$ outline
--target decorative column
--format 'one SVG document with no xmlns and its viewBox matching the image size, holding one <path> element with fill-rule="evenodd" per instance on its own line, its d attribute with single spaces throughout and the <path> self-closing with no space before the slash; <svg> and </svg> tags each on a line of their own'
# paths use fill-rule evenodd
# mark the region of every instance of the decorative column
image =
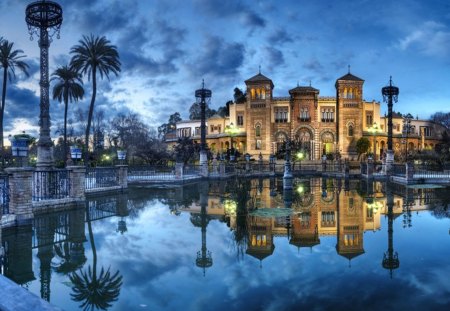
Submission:
<svg viewBox="0 0 450 311">
<path fill-rule="evenodd" d="M 55 2 L 42 0 L 31 3 L 26 8 L 26 21 L 31 41 L 34 35 L 39 36 L 40 60 L 40 96 L 39 135 L 37 154 L 37 167 L 51 167 L 53 164 L 53 143 L 50 137 L 50 116 L 49 111 L 50 107 L 49 100 L 49 48 L 53 35 L 56 34 L 59 40 L 60 34 L 60 29 L 63 19 L 61 6 Z"/>
<path fill-rule="evenodd" d="M 122 189 L 127 189 L 127 183 L 128 169 L 128 165 L 116 165 L 116 166 L 119 170 L 119 184 Z"/>
<path fill-rule="evenodd" d="M 74 198 L 80 201 L 84 201 L 85 200 L 86 174 L 86 168 L 83 166 L 67 166 L 67 170 L 69 171 L 70 181 L 70 198 Z"/>
<path fill-rule="evenodd" d="M 388 108 L 388 148 L 386 156 L 385 174 L 391 174 L 392 170 L 392 166 L 394 162 L 394 156 L 392 136 L 393 136 L 393 124 L 392 119 L 393 115 L 393 104 L 394 100 L 397 104 L 398 100 L 399 88 L 392 85 L 392 77 L 390 77 L 389 85 L 382 88 L 383 102 L 387 102 Z"/>
</svg>

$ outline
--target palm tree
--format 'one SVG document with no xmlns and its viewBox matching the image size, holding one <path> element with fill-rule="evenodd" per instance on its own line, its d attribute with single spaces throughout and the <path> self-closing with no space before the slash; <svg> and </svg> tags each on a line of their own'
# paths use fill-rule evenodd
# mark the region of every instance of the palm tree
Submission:
<svg viewBox="0 0 450 311">
<path fill-rule="evenodd" d="M 88 142 L 97 89 L 97 72 L 100 73 L 100 77 L 103 79 L 104 75 L 109 81 L 109 75 L 112 71 L 117 77 L 121 69 L 121 64 L 119 60 L 119 55 L 116 46 L 110 44 L 110 41 L 103 36 L 101 37 L 95 37 L 91 34 L 89 37 L 85 36 L 79 41 L 79 45 L 72 47 L 70 53 L 74 54 L 71 60 L 71 65 L 78 73 L 88 76 L 88 80 L 92 80 L 92 95 L 90 104 L 85 137 L 86 148 L 85 157 L 85 165 L 88 165 Z"/>
<path fill-rule="evenodd" d="M 122 285 L 122 276 L 118 270 L 114 274 L 110 271 L 110 266 L 106 271 L 102 266 L 99 275 L 97 275 L 97 256 L 96 249 L 92 227 L 89 206 L 89 204 L 86 200 L 86 219 L 88 226 L 89 236 L 93 257 L 93 266 L 89 265 L 87 271 L 79 269 L 79 273 L 75 272 L 69 275 L 70 280 L 73 284 L 71 296 L 74 301 L 81 302 L 80 308 L 84 310 L 91 310 L 98 309 L 105 310 L 112 306 L 112 302 L 117 301 L 120 294 L 120 290 Z"/>
<path fill-rule="evenodd" d="M 83 83 L 81 79 L 81 75 L 77 72 L 71 68 L 67 66 L 63 66 L 56 69 L 52 76 L 51 81 L 57 81 L 53 88 L 53 99 L 60 102 L 64 101 L 65 108 L 64 113 L 64 138 L 63 143 L 64 157 L 63 161 L 66 162 L 67 152 L 67 121 L 68 103 L 82 99 L 84 95 Z"/>
<path fill-rule="evenodd" d="M 13 47 L 14 43 L 7 40 L 3 40 L 1 37 L 0 42 L 0 65 L 3 69 L 3 75 L 2 98 L 0 110 L 0 149 L 3 154 L 4 141 L 3 143 L 3 121 L 5 106 L 6 95 L 7 79 L 11 82 L 12 78 L 16 78 L 16 68 L 23 72 L 27 77 L 29 76 L 28 71 L 29 65 L 22 60 L 27 55 L 23 55 L 23 51 L 19 49 L 14 51 Z"/>
</svg>

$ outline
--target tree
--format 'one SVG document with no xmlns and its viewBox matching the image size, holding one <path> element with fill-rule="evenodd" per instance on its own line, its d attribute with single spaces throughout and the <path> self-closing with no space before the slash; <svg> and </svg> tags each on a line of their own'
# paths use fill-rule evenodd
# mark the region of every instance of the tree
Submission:
<svg viewBox="0 0 450 311">
<path fill-rule="evenodd" d="M 359 160 L 361 155 L 367 153 L 370 147 L 370 141 L 365 137 L 360 137 L 356 143 L 356 149 L 358 153 L 358 160 Z"/>
<path fill-rule="evenodd" d="M 177 162 L 181 161 L 186 164 L 191 160 L 194 159 L 195 155 L 199 152 L 200 146 L 194 142 L 191 138 L 187 137 L 183 137 L 178 139 L 178 143 L 174 146 L 174 151 Z"/>
<path fill-rule="evenodd" d="M 236 104 L 241 104 L 246 102 L 246 94 L 240 90 L 240 89 L 236 87 L 234 90 L 234 100 Z"/>
<path fill-rule="evenodd" d="M 218 113 L 221 117 L 225 117 L 229 116 L 229 108 L 233 103 L 234 102 L 230 100 L 228 101 L 227 101 L 225 105 L 221 107 L 217 110 L 217 115 Z"/>
<path fill-rule="evenodd" d="M 200 103 L 196 102 L 192 104 L 189 110 L 190 116 L 189 114 L 189 119 L 192 120 L 200 120 L 201 118 L 201 107 Z M 207 119 L 211 117 L 218 112 L 215 111 L 217 110 L 212 109 L 211 110 L 206 102 L 205 113 L 205 119 Z"/>
<path fill-rule="evenodd" d="M 110 73 L 114 73 L 117 77 L 121 69 L 121 64 L 119 60 L 119 55 L 116 46 L 110 44 L 110 41 L 103 36 L 101 37 L 90 36 L 85 36 L 79 41 L 79 45 L 72 47 L 70 53 L 74 54 L 71 60 L 71 67 L 75 69 L 80 74 L 88 76 L 88 80 L 92 80 L 92 95 L 90 104 L 86 129 L 85 134 L 86 151 L 84 156 L 85 158 L 85 164 L 88 165 L 88 146 L 91 124 L 93 113 L 97 90 L 97 73 L 99 73 L 102 80 L 104 76 L 109 80 Z"/>
<path fill-rule="evenodd" d="M 432 115 L 431 114 L 430 120 L 445 127 L 448 130 L 450 130 L 450 112 L 445 113 L 443 112 L 437 112 Z"/>
<path fill-rule="evenodd" d="M 79 270 L 79 273 L 75 272 L 69 275 L 70 280 L 73 284 L 71 296 L 74 301 L 82 302 L 80 306 L 84 310 L 91 310 L 98 309 L 105 310 L 112 306 L 112 302 L 117 301 L 120 294 L 120 290 L 122 285 L 122 276 L 118 270 L 113 274 L 108 267 L 106 271 L 102 266 L 99 275 L 97 275 L 97 256 L 96 249 L 92 227 L 89 206 L 90 205 L 86 204 L 86 221 L 88 225 L 89 236 L 93 257 L 93 264 L 89 266 L 87 271 L 83 270 Z"/>
<path fill-rule="evenodd" d="M 14 43 L 7 40 L 3 40 L 3 38 L 0 38 L 0 65 L 3 69 L 3 74 L 2 97 L 0 111 L 0 148 L 3 154 L 4 145 L 3 134 L 3 125 L 6 95 L 7 81 L 12 81 L 12 78 L 16 78 L 16 68 L 23 72 L 27 77 L 29 76 L 28 71 L 29 65 L 22 60 L 27 55 L 22 55 L 23 51 L 19 49 L 14 51 L 13 47 Z"/>
<path fill-rule="evenodd" d="M 161 139 L 162 138 L 168 133 L 176 129 L 176 123 L 182 120 L 180 113 L 177 112 L 169 116 L 169 119 L 167 123 L 163 123 L 162 125 L 158 127 L 158 135 Z"/>
<path fill-rule="evenodd" d="M 63 161 L 66 162 L 68 153 L 67 146 L 67 121 L 68 105 L 69 101 L 72 102 L 77 101 L 83 98 L 84 94 L 83 83 L 80 74 L 71 68 L 67 66 L 63 66 L 56 69 L 52 76 L 51 81 L 57 81 L 53 87 L 53 99 L 60 102 L 64 102 L 64 113 L 63 144 L 63 148 L 64 152 Z"/>
</svg>

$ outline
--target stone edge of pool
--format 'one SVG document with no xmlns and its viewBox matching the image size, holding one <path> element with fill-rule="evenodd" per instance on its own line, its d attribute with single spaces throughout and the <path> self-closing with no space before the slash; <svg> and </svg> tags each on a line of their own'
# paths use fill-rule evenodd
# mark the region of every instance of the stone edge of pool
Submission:
<svg viewBox="0 0 450 311">
<path fill-rule="evenodd" d="M 0 287 L 2 290 L 2 298 L 0 301 L 0 310 L 5 311 L 24 311 L 37 310 L 52 311 L 63 310 L 59 308 L 54 306 L 13 282 L 2 275 L 0 275 Z"/>
</svg>

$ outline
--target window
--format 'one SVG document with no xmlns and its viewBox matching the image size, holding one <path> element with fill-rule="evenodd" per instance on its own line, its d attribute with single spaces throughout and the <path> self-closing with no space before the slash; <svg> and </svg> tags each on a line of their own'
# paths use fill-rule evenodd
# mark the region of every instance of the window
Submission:
<svg viewBox="0 0 450 311">
<path fill-rule="evenodd" d="M 254 99 L 255 99 L 255 89 L 252 88 L 251 91 L 251 98 Z"/>
<path fill-rule="evenodd" d="M 260 137 L 261 135 L 261 125 L 257 124 L 255 128 L 255 136 Z"/>
<path fill-rule="evenodd" d="M 372 112 L 367 112 L 366 115 L 366 126 L 368 126 L 368 127 L 373 125 L 373 117 Z"/>
<path fill-rule="evenodd" d="M 432 136 L 432 132 L 430 127 L 425 126 L 421 126 L 420 129 L 421 136 L 423 136 L 427 137 Z"/>
<path fill-rule="evenodd" d="M 310 121 L 310 116 L 309 111 L 307 107 L 302 107 L 300 110 L 300 121 L 301 121 L 305 122 Z"/>
<path fill-rule="evenodd" d="M 200 136 L 201 134 L 200 135 L 201 132 L 200 127 L 196 127 L 195 130 L 195 136 Z"/>
<path fill-rule="evenodd" d="M 178 137 L 190 137 L 191 135 L 191 128 L 181 128 L 177 130 L 178 132 Z"/>
<path fill-rule="evenodd" d="M 275 108 L 275 123 L 287 123 L 288 121 L 288 108 L 286 107 L 278 107 L 280 108 Z"/>
<path fill-rule="evenodd" d="M 255 148 L 256 150 L 260 150 L 261 148 L 261 144 L 262 144 L 261 140 L 256 140 L 256 144 Z"/>
<path fill-rule="evenodd" d="M 328 211 L 326 212 L 322 212 L 322 217 L 321 222 L 322 226 L 334 226 L 335 224 L 335 213 L 332 211 Z"/>
<path fill-rule="evenodd" d="M 354 132 L 353 125 L 349 124 L 351 125 L 348 125 L 348 136 L 350 137 L 354 136 Z"/>
<path fill-rule="evenodd" d="M 244 124 L 244 119 L 243 115 L 237 115 L 237 126 L 243 126 Z"/>
<path fill-rule="evenodd" d="M 329 107 L 325 108 L 322 108 L 321 113 L 321 118 L 322 122 L 334 122 L 334 109 Z"/>
</svg>

